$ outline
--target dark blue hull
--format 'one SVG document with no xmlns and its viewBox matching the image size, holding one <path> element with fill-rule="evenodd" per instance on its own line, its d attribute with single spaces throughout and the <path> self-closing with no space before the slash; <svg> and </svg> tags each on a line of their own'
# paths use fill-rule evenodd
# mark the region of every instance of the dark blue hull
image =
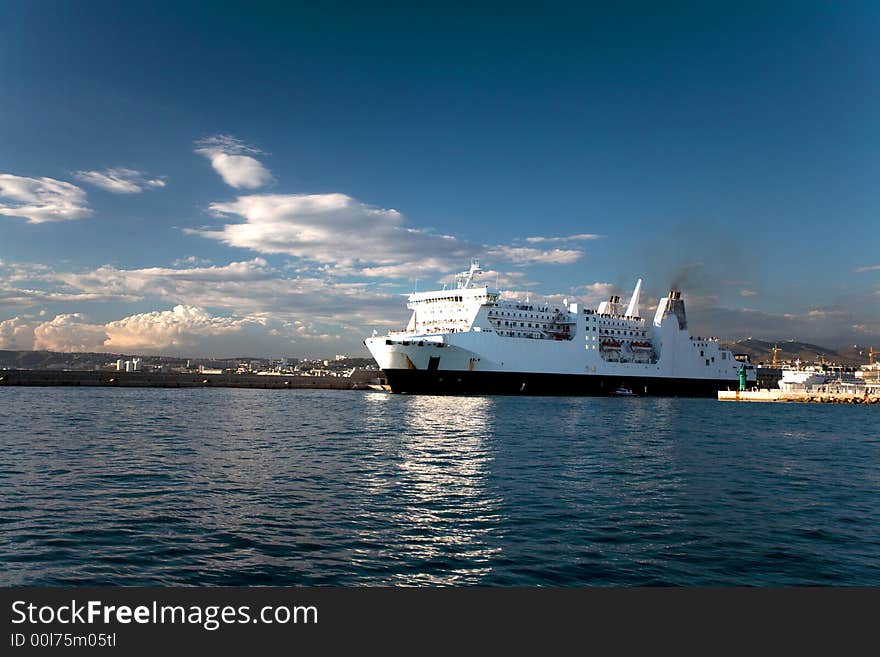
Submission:
<svg viewBox="0 0 880 657">
<path fill-rule="evenodd" d="M 563 374 L 500 372 L 470 372 L 435 370 L 400 369 L 382 371 L 392 392 L 398 393 L 447 395 L 454 394 L 533 395 L 550 396 L 601 396 L 614 395 L 616 390 L 624 388 L 639 396 L 715 397 L 719 390 L 737 390 L 738 380 L 697 379 Z"/>
</svg>

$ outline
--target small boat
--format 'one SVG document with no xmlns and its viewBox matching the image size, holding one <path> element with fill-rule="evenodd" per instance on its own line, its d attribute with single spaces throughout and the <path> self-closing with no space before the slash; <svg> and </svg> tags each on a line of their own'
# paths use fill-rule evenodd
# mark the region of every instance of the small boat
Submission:
<svg viewBox="0 0 880 657">
<path fill-rule="evenodd" d="M 613 395 L 620 396 L 638 396 L 629 389 L 623 386 L 621 386 L 612 392 Z"/>
</svg>

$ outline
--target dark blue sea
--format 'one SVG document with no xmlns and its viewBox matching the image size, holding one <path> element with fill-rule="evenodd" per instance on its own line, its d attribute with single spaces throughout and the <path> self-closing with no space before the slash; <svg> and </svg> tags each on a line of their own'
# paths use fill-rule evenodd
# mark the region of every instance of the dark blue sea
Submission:
<svg viewBox="0 0 880 657">
<path fill-rule="evenodd" d="M 438 397 L 338 391 L 216 389 L 0 388 L 0 585 L 880 585 L 880 407 L 721 403 L 714 400 L 631 398 Z"/>
</svg>

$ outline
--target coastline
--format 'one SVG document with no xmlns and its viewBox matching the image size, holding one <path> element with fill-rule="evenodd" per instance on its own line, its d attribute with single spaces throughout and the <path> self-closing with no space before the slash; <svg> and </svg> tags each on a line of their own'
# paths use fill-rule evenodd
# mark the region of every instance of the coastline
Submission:
<svg viewBox="0 0 880 657">
<path fill-rule="evenodd" d="M 95 371 L 16 370 L 0 370 L 0 386 L 79 386 L 175 388 L 216 387 L 278 389 L 370 390 L 372 386 L 379 383 L 377 370 L 356 370 L 351 377 L 317 376 L 288 376 L 221 374 L 133 372 Z"/>
</svg>

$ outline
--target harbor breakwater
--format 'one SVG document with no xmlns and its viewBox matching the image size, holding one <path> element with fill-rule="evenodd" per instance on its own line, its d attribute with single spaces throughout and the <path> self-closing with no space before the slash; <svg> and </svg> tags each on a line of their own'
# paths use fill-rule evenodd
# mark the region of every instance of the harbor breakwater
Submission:
<svg viewBox="0 0 880 657">
<path fill-rule="evenodd" d="M 215 387 L 281 389 L 304 389 L 367 390 L 380 383 L 378 370 L 357 370 L 349 377 L 227 374 L 132 372 L 98 371 L 16 370 L 2 370 L 0 374 L 0 386 L 96 386 L 178 388 Z"/>
<path fill-rule="evenodd" d="M 718 401 L 764 402 L 828 403 L 843 404 L 880 404 L 880 394 L 857 394 L 845 392 L 784 392 L 780 390 L 768 389 L 761 389 L 749 391 L 718 391 Z"/>
</svg>

